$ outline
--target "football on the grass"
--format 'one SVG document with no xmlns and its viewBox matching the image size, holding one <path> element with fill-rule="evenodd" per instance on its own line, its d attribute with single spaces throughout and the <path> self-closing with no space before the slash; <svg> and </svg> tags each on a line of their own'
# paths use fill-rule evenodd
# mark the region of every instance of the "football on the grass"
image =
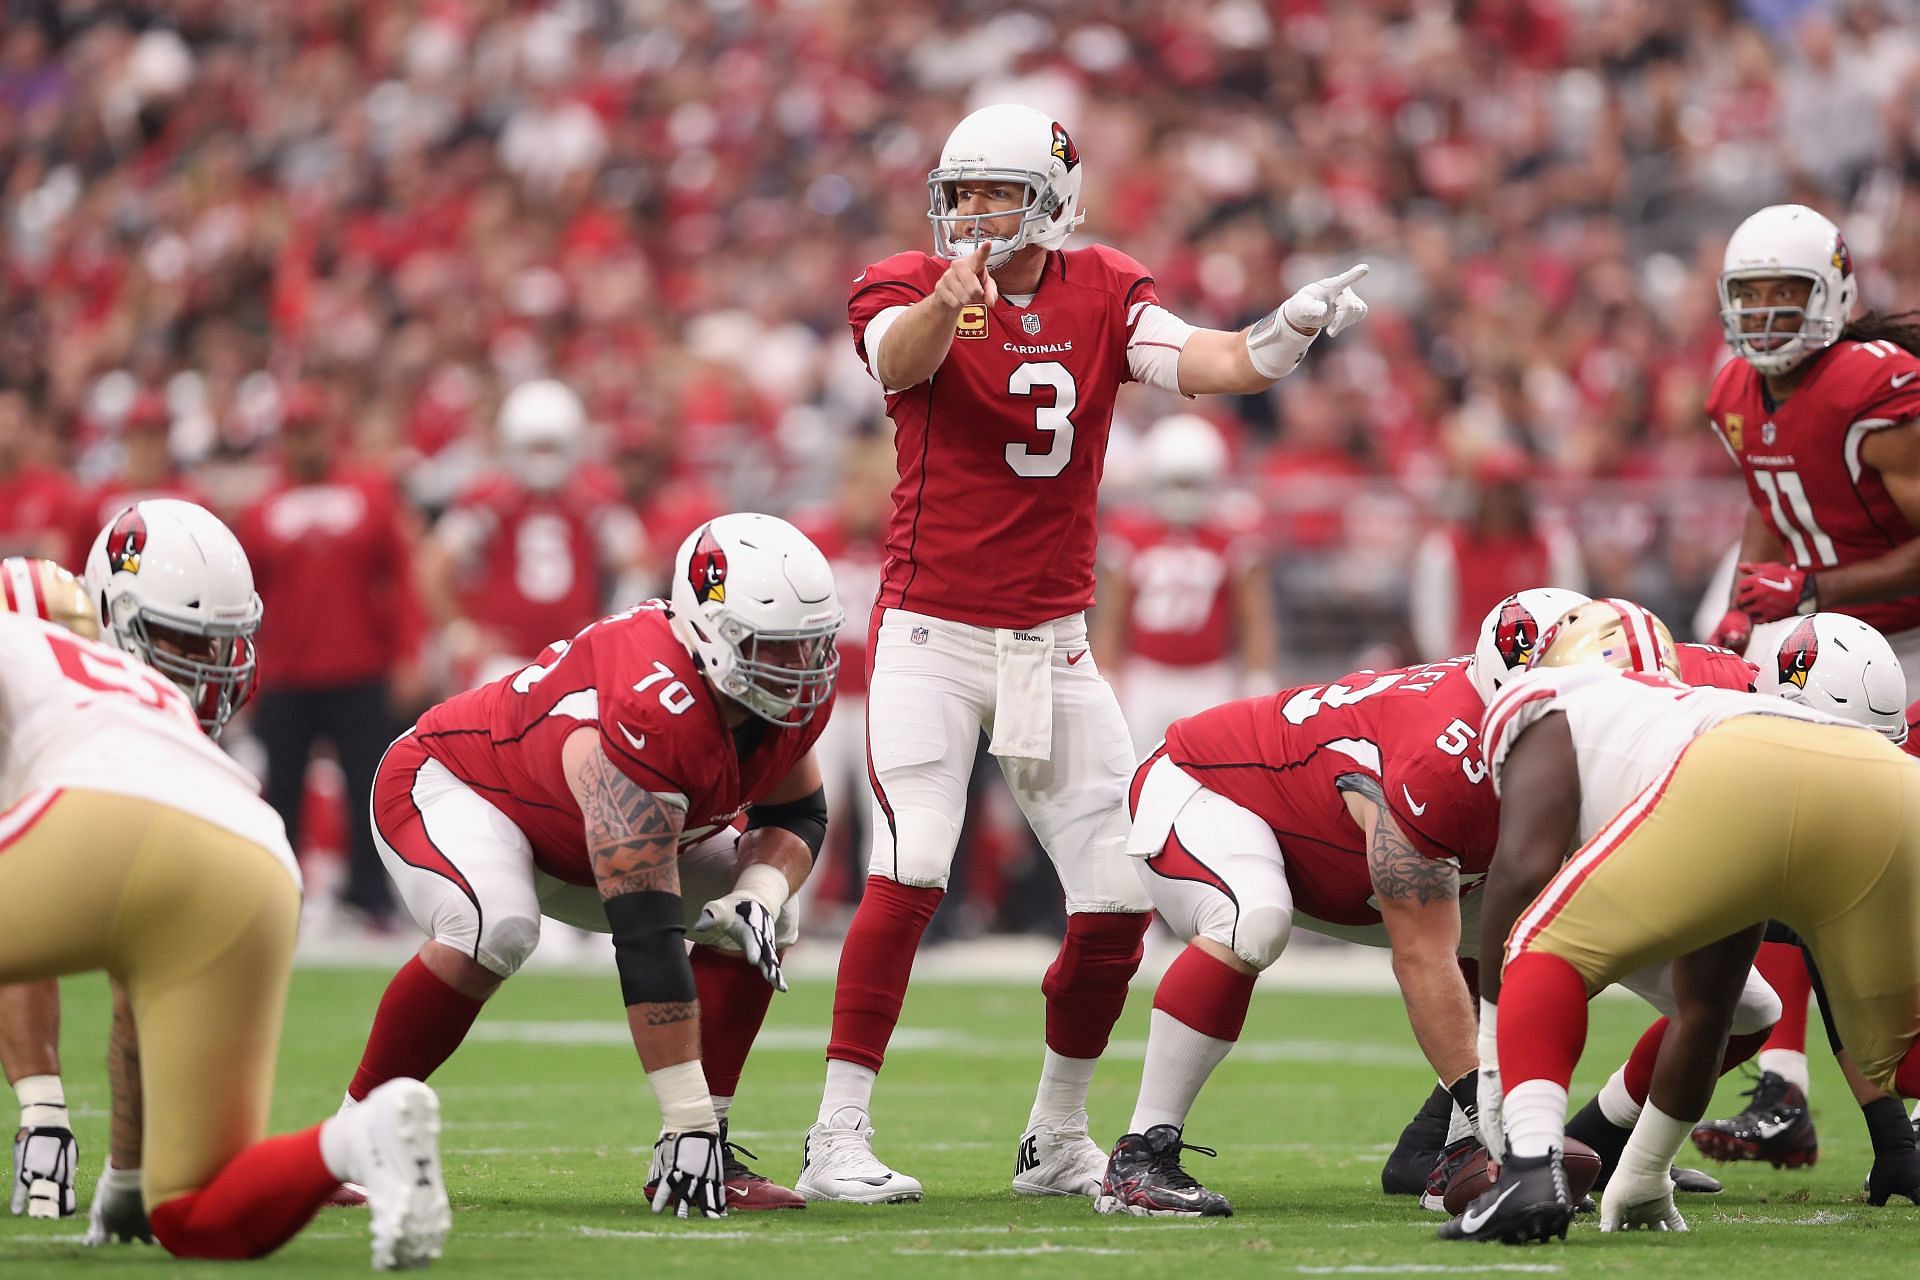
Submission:
<svg viewBox="0 0 1920 1280">
<path fill-rule="evenodd" d="M 1484 1148 L 1475 1153 L 1450 1179 L 1444 1193 L 1445 1209 L 1451 1215 L 1458 1215 L 1493 1184 L 1488 1174 L 1488 1154 Z M 1592 1189 L 1601 1171 L 1601 1159 L 1593 1149 L 1579 1140 L 1567 1137 L 1564 1144 L 1563 1161 L 1571 1200 L 1576 1206 Z"/>
</svg>

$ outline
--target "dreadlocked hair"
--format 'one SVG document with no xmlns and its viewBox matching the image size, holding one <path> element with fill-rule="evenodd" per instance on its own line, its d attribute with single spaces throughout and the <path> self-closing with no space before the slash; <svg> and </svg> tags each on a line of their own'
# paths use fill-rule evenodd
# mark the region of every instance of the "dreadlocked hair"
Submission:
<svg viewBox="0 0 1920 1280">
<path fill-rule="evenodd" d="M 1920 309 L 1893 313 L 1882 313 L 1870 311 L 1862 314 L 1847 325 L 1840 336 L 1842 340 L 1863 342 L 1888 341 L 1920 357 Z"/>
</svg>

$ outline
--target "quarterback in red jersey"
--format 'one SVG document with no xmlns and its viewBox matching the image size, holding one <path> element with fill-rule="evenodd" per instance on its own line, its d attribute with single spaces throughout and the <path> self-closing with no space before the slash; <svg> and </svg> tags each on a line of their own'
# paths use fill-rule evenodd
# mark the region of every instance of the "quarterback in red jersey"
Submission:
<svg viewBox="0 0 1920 1280">
<path fill-rule="evenodd" d="M 1163 738 L 1169 723 L 1197 709 L 1272 689 L 1276 631 L 1271 587 L 1260 553 L 1260 509 L 1252 498 L 1225 488 L 1228 452 L 1217 428 L 1205 419 L 1185 412 L 1159 420 L 1144 436 L 1142 472 L 1152 480 L 1146 504 L 1115 514 L 1102 543 L 1101 608 L 1094 614 L 1092 643 L 1111 663 L 1120 658 L 1118 688 L 1137 754 L 1145 755 Z"/>
<path fill-rule="evenodd" d="M 804 880 L 824 835 L 825 809 L 812 747 L 829 715 L 838 663 L 832 640 L 843 619 L 826 558 L 791 525 L 767 515 L 737 514 L 716 518 L 687 538 L 675 559 L 672 601 L 650 601 L 549 645 L 533 665 L 433 708 L 387 752 L 373 792 L 374 823 L 383 859 L 408 910 L 431 938 L 388 987 L 348 1096 L 350 1103 L 391 1077 L 428 1075 L 458 1047 L 482 1004 L 536 947 L 542 916 L 612 934 L 632 1036 L 664 1116 L 653 1168 L 653 1207 L 718 1214 L 733 1208 L 800 1207 L 799 1199 L 740 1166 L 726 1145 L 727 1109 L 773 988 L 784 988 L 779 955 L 798 929 L 789 894 Z M 699 941 L 689 958 L 682 931 Z"/>
<path fill-rule="evenodd" d="M 1835 224 L 1807 206 L 1782 205 L 1762 209 L 1737 228 L 1727 247 L 1719 288 L 1727 340 L 1739 358 L 1721 368 L 1707 406 L 1713 426 L 1741 469 L 1751 497 L 1731 604 L 1712 639 L 1743 651 L 1754 625 L 1820 609 L 1851 614 L 1881 630 L 1900 656 L 1910 683 L 1920 679 L 1920 415 L 1920 329 L 1905 316 L 1855 316 L 1857 282 L 1848 245 Z"/>
<path fill-rule="evenodd" d="M 454 630 L 456 656 L 484 679 L 526 662 L 555 636 L 571 634 L 602 613 L 612 586 L 645 545 L 638 517 L 617 502 L 612 488 L 581 468 L 587 422 L 581 400 L 568 386 L 550 379 L 516 385 L 502 403 L 498 427 L 503 469 L 478 480 L 435 524 L 421 566 L 421 582 L 443 620 L 467 624 Z"/>
<path fill-rule="evenodd" d="M 935 253 L 903 252 L 866 267 L 853 281 L 848 312 L 856 351 L 885 393 L 899 461 L 870 657 L 869 772 L 877 809 L 869 878 L 841 955 L 823 1101 L 806 1143 L 799 1189 L 811 1199 L 884 1202 L 920 1199 L 921 1183 L 882 1164 L 871 1148 L 870 1096 L 905 994 L 912 956 L 947 884 L 980 731 L 1065 885 L 1068 934 L 1047 979 L 1047 1045 L 1036 1102 L 1018 1149 L 1014 1189 L 1035 1194 L 1093 1195 L 1105 1155 L 1087 1134 L 1086 1091 L 1139 959 L 1149 904 L 1124 856 L 1124 787 L 1133 759 L 1119 705 L 1090 656 L 1084 617 L 1094 592 L 1097 494 L 1117 391 L 1131 379 L 1186 394 L 1259 392 L 1295 368 L 1322 330 L 1336 334 L 1366 313 L 1352 288 L 1366 266 L 1309 285 L 1242 333 L 1197 329 L 1160 307 L 1150 271 L 1113 248 L 1064 248 L 1081 215 L 1082 159 L 1065 126 L 1028 106 L 998 105 L 977 110 L 954 128 L 929 179 Z"/>
</svg>

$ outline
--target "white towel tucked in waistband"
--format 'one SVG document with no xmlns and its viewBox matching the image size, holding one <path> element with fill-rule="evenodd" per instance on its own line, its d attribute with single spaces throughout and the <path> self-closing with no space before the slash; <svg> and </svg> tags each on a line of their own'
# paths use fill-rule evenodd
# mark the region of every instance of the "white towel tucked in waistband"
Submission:
<svg viewBox="0 0 1920 1280">
<path fill-rule="evenodd" d="M 988 750 L 997 757 L 1048 761 L 1051 756 L 1053 707 L 1051 693 L 1051 670 L 1055 636 L 1051 622 L 1028 630 L 996 630 L 997 689 L 993 731 Z"/>
</svg>

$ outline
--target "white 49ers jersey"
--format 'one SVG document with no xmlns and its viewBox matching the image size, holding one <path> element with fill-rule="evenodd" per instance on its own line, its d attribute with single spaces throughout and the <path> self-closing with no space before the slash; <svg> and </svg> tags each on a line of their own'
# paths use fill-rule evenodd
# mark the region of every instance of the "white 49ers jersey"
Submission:
<svg viewBox="0 0 1920 1280">
<path fill-rule="evenodd" d="M 1581 790 L 1579 840 L 1584 844 L 1667 771 L 1696 738 L 1725 721 L 1745 715 L 1772 715 L 1830 724 L 1848 723 L 1770 695 L 1688 686 L 1662 676 L 1632 673 L 1597 664 L 1532 670 L 1513 679 L 1487 706 L 1481 735 L 1496 795 L 1510 749 L 1525 729 L 1549 713 L 1564 712 L 1573 741 Z"/>
<path fill-rule="evenodd" d="M 66 788 L 106 792 L 148 800 L 194 815 L 262 846 L 285 865 L 298 886 L 301 878 L 280 817 L 259 796 L 255 779 L 205 736 L 185 695 L 168 679 L 133 656 L 33 618 L 0 613 L 0 810 L 9 809 L 31 793 Z"/>
</svg>

